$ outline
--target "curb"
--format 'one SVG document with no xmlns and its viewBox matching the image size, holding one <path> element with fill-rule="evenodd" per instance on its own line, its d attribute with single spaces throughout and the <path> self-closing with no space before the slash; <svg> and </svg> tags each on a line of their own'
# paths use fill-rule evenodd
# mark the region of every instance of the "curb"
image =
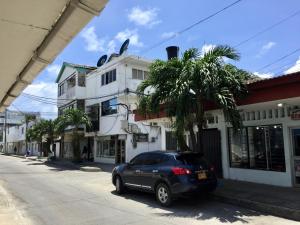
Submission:
<svg viewBox="0 0 300 225">
<path fill-rule="evenodd" d="M 277 206 L 260 202 L 250 200 L 246 199 L 238 199 L 231 196 L 226 196 L 221 194 L 213 193 L 212 196 L 215 200 L 231 204 L 236 205 L 247 208 L 249 209 L 258 211 L 272 215 L 282 217 L 288 219 L 299 221 L 300 221 L 300 210 L 293 209 L 285 207 Z"/>
</svg>

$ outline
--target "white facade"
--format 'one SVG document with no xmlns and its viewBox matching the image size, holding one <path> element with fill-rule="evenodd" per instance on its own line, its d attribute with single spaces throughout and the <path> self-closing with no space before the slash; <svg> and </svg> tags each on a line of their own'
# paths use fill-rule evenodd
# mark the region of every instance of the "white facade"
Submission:
<svg viewBox="0 0 300 225">
<path fill-rule="evenodd" d="M 61 115 L 65 109 L 76 108 L 83 110 L 85 106 L 86 90 L 86 77 L 88 73 L 97 67 L 93 67 L 75 64 L 68 63 L 64 62 L 56 81 L 58 84 L 58 101 L 57 103 L 59 115 Z M 72 127 L 68 127 L 64 135 L 64 144 L 58 143 L 56 148 L 56 152 L 62 157 L 67 158 L 73 158 L 72 139 L 72 134 L 68 131 Z M 83 134 L 83 129 L 81 133 L 80 143 L 80 147 L 81 151 L 87 144 L 87 141 Z"/>
<path fill-rule="evenodd" d="M 25 155 L 26 153 L 26 142 L 25 144 L 26 136 L 26 124 L 21 124 L 23 125 L 19 125 L 11 127 L 7 129 L 7 153 L 14 154 Z M 28 142 L 27 144 L 27 148 L 30 152 L 31 155 L 39 156 L 39 146 L 37 142 Z M 35 123 L 33 122 L 29 122 L 28 127 L 29 128 Z"/>
<path fill-rule="evenodd" d="M 147 74 L 148 68 L 150 61 L 136 57 L 123 55 L 95 70 L 88 74 L 86 82 L 86 110 L 93 105 L 99 108 L 99 129 L 93 132 L 87 132 L 85 136 L 94 137 L 94 160 L 98 162 L 109 163 L 128 162 L 139 153 L 147 151 L 159 150 L 161 145 L 160 140 L 160 128 L 151 126 L 147 123 L 137 122 L 134 121 L 134 116 L 131 112 L 136 109 L 137 103 L 137 95 L 130 91 L 136 91 L 137 88 Z M 116 112 L 109 115 L 102 115 L 103 102 L 113 99 L 116 110 Z M 115 77 L 109 77 L 109 83 L 102 81 L 102 75 L 108 74 L 115 69 Z M 109 156 L 102 155 L 102 151 L 107 147 L 107 142 L 115 149 L 111 151 Z M 147 140 L 139 141 L 135 142 L 135 136 L 133 133 L 145 134 Z M 133 68 L 141 76 L 133 76 Z M 126 107 L 130 108 L 127 121 L 127 111 Z M 128 122 L 128 129 L 124 129 L 124 125 Z M 108 141 L 116 137 L 117 141 Z M 126 88 L 131 92 L 125 93 Z M 123 157 L 122 160 L 115 157 Z M 122 150 L 121 156 L 118 156 Z"/>
<path fill-rule="evenodd" d="M 207 124 L 207 129 L 216 128 L 220 131 L 221 141 L 221 153 L 223 177 L 229 179 L 253 182 L 279 186 L 284 186 L 288 187 L 300 185 L 295 182 L 295 168 L 295 161 L 299 161 L 299 157 L 294 157 L 294 151 L 292 129 L 296 128 L 300 130 L 300 120 L 295 120 L 291 119 L 291 114 L 293 110 L 300 109 L 300 97 L 287 99 L 240 106 L 238 108 L 241 112 L 244 127 L 253 127 L 257 129 L 262 126 L 280 127 L 282 130 L 284 158 L 285 169 L 282 171 L 273 171 L 269 169 L 237 168 L 230 165 L 229 128 L 232 126 L 226 122 L 222 110 L 215 110 L 207 111 L 205 114 L 215 118 L 214 122 Z M 170 120 L 167 118 L 156 118 L 158 119 L 146 120 L 146 122 L 155 122 L 161 126 L 161 149 L 166 151 L 166 132 L 171 131 L 170 124 Z M 283 107 L 278 107 L 278 104 L 284 102 Z M 194 131 L 197 131 L 196 126 Z M 186 135 L 189 135 L 187 131 Z"/>
</svg>

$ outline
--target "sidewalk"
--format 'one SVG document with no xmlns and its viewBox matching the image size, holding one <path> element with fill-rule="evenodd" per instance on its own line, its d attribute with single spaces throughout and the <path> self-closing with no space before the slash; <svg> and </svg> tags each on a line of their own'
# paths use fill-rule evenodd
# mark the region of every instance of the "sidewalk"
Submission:
<svg viewBox="0 0 300 225">
<path fill-rule="evenodd" d="M 0 180 L 0 221 L 1 225 L 22 225 L 27 224 L 25 225 L 30 225 L 31 223 L 26 217 L 23 213 L 16 209 L 16 208 L 14 204 L 13 196 L 12 196 L 4 189 L 3 185 L 3 181 Z"/>
<path fill-rule="evenodd" d="M 267 185 L 247 182 L 230 180 L 222 179 L 219 186 L 213 195 L 215 199 L 225 202 L 241 206 L 255 210 L 264 212 L 273 215 L 295 220 L 300 221 L 300 188 L 290 188 Z"/>
</svg>

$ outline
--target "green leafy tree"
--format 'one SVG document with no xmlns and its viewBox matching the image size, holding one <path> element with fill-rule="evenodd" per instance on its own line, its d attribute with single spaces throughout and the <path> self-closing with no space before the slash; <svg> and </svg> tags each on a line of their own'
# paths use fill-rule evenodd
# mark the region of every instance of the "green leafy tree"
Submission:
<svg viewBox="0 0 300 225">
<path fill-rule="evenodd" d="M 79 131 L 82 125 L 83 126 L 90 127 L 91 125 L 90 119 L 86 113 L 79 109 L 69 109 L 65 111 L 64 112 L 62 116 L 61 116 L 57 125 L 57 128 L 62 129 L 70 128 L 72 131 L 72 143 L 73 153 L 75 160 L 79 161 L 81 160 L 80 147 L 80 138 Z"/>
<path fill-rule="evenodd" d="M 29 122 L 32 121 L 36 120 L 36 115 L 32 114 L 25 114 L 24 118 L 25 122 L 25 133 L 27 133 Z M 27 152 L 28 146 L 28 142 L 26 138 L 25 141 L 25 148 Z"/>
<path fill-rule="evenodd" d="M 55 124 L 56 122 L 52 120 L 41 120 L 26 131 L 26 141 L 34 141 L 38 142 L 40 147 L 39 152 L 43 151 L 45 156 L 47 156 L 50 151 L 50 146 L 53 146 L 54 140 L 56 136 L 55 129 Z M 43 145 L 43 139 L 46 139 L 46 145 L 44 146 Z M 44 147 L 45 147 L 46 148 L 42 148 L 42 146 Z"/>
<path fill-rule="evenodd" d="M 27 130 L 26 135 L 26 142 L 30 142 L 35 141 L 38 143 L 39 147 L 39 152 L 41 152 L 42 140 L 43 140 L 42 138 L 44 133 L 43 132 L 42 125 L 41 127 L 40 123 L 36 123 L 38 124 L 35 124 L 30 128 Z"/>
<path fill-rule="evenodd" d="M 212 103 L 222 109 L 227 120 L 236 128 L 241 127 L 242 123 L 237 107 L 235 99 L 246 95 L 247 91 L 246 86 L 246 81 L 252 78 L 252 75 L 245 71 L 238 68 L 231 64 L 225 62 L 224 59 L 239 60 L 239 55 L 232 47 L 220 45 L 213 48 L 207 52 L 201 54 L 195 47 L 184 52 L 182 58 L 173 58 L 167 61 L 157 60 L 150 66 L 149 77 L 138 87 L 139 99 L 139 108 L 140 112 L 145 114 L 158 112 L 162 107 L 169 118 L 170 116 L 179 146 L 182 151 L 191 150 L 187 145 L 184 136 L 184 130 L 189 131 L 193 150 L 203 152 L 202 136 L 206 125 L 205 116 L 205 104 Z M 153 89 L 152 93 L 145 93 L 148 89 Z M 195 132 L 194 126 L 197 127 L 198 132 Z"/>
</svg>

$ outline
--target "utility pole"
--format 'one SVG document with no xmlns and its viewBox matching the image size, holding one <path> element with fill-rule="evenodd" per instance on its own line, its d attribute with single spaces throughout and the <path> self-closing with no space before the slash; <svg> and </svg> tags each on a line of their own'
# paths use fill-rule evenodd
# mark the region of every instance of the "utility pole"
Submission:
<svg viewBox="0 0 300 225">
<path fill-rule="evenodd" d="M 4 153 L 7 153 L 7 139 L 6 135 L 7 123 L 7 110 L 5 107 L 5 111 L 4 126 Z"/>
</svg>

